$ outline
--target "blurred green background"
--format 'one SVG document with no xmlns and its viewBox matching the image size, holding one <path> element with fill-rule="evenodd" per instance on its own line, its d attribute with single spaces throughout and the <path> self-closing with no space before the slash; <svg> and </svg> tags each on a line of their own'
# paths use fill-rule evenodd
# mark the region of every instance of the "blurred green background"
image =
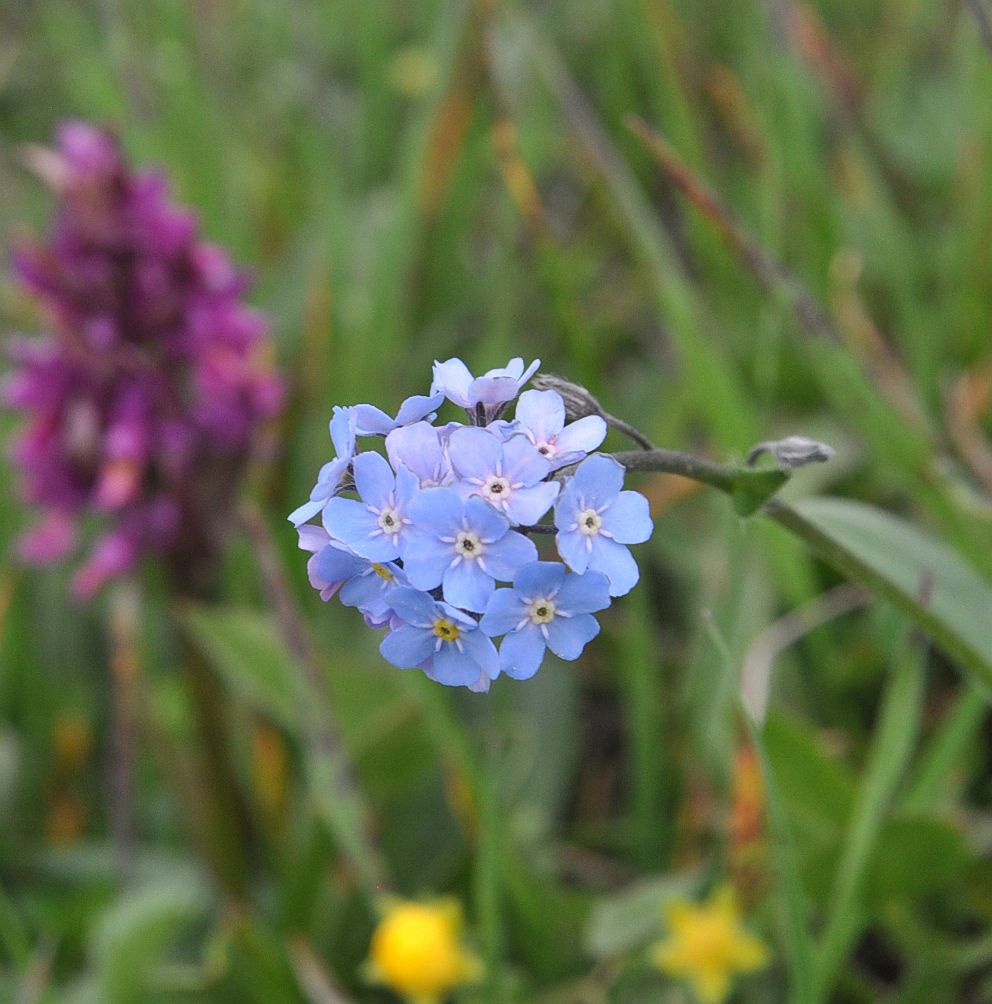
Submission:
<svg viewBox="0 0 992 1004">
<path fill-rule="evenodd" d="M 240 0 L 37 0 L 0 7 L 0 328 L 32 331 L 39 320 L 10 278 L 6 250 L 16 233 L 44 231 L 52 199 L 21 162 L 21 144 L 48 142 L 58 121 L 76 116 L 114 126 L 135 164 L 162 166 L 204 230 L 258 277 L 253 300 L 268 313 L 290 389 L 288 406 L 245 490 L 269 530 L 327 680 L 315 717 L 298 698 L 309 679 L 280 638 L 251 539 L 237 532 L 219 607 L 174 611 L 154 566 L 129 590 L 81 608 L 67 599 L 67 573 L 20 569 L 8 546 L 28 521 L 11 475 L 0 482 L 0 998 L 13 1001 L 333 1001 L 321 980 L 359 1002 L 395 999 L 360 979 L 374 917 L 368 894 L 381 866 L 402 895 L 458 895 L 488 975 L 460 1001 L 679 1002 L 688 992 L 646 963 L 644 946 L 661 935 L 660 901 L 730 879 L 773 961 L 736 991 L 739 1001 L 986 1001 L 992 999 L 992 796 L 986 704 L 957 664 L 915 637 L 905 615 L 842 587 L 840 575 L 766 518 L 740 519 L 724 497 L 663 474 L 629 479 L 651 499 L 657 532 L 639 551 L 642 583 L 603 617 L 603 633 L 576 665 L 549 660 L 532 682 L 500 680 L 489 697 L 451 692 L 384 664 L 357 613 L 314 596 L 286 514 L 304 499 L 328 450 L 331 405 L 371 400 L 388 411 L 429 385 L 431 360 L 460 355 L 476 373 L 520 354 L 582 384 L 661 445 L 739 462 L 757 441 L 802 432 L 835 445 L 834 462 L 796 474 L 786 498 L 826 493 L 864 500 L 917 525 L 986 577 L 992 572 L 992 164 L 992 57 L 962 2 L 551 0 L 542 3 Z M 180 767 L 195 743 L 179 633 L 219 681 L 230 737 L 226 753 L 249 814 L 250 850 L 232 897 L 187 823 L 200 796 Z M 710 185 L 768 257 L 756 263 L 684 198 L 628 116 L 665 135 L 694 180 Z M 340 763 L 320 729 L 334 715 L 383 859 L 371 864 L 333 776 Z M 755 747 L 736 704 L 738 673 L 774 662 L 770 716 Z M 122 844 L 113 708 L 125 701 L 132 717 L 133 847 Z M 813 989 L 796 984 L 807 951 L 820 952 Z M 775 780 L 763 794 L 758 760 Z"/>
</svg>

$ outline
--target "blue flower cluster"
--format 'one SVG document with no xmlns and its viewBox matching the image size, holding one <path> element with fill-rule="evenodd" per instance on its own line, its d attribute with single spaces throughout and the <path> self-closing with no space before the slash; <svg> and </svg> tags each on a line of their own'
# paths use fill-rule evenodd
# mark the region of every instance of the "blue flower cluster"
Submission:
<svg viewBox="0 0 992 1004">
<path fill-rule="evenodd" d="M 548 648 L 562 659 L 575 660 L 600 628 L 593 615 L 635 586 L 640 573 L 627 545 L 646 541 L 653 530 L 645 497 L 622 489 L 624 469 L 609 455 L 594 454 L 608 431 L 603 419 L 593 414 L 567 424 L 564 401 L 555 390 L 520 390 L 539 366 L 517 359 L 476 379 L 459 358 L 435 364 L 430 395 L 409 398 L 394 417 L 369 404 L 334 409 L 329 431 L 337 455 L 322 468 L 308 500 L 288 517 L 299 530 L 301 548 L 311 553 L 308 565 L 309 580 L 325 601 L 337 594 L 345 605 L 357 607 L 371 627 L 388 630 L 379 648 L 384 658 L 400 668 L 418 668 L 442 684 L 486 691 L 501 671 L 518 680 L 535 675 Z M 433 424 L 445 398 L 466 410 L 470 423 Z M 553 534 L 559 560 L 541 560 L 534 540 Z M 373 450 L 357 452 L 357 440 L 374 436 L 384 441 L 385 455 Z M 502 417 L 519 393 L 513 421 Z M 554 507 L 554 525 L 538 522 Z M 322 526 L 307 522 L 320 514 Z"/>
</svg>

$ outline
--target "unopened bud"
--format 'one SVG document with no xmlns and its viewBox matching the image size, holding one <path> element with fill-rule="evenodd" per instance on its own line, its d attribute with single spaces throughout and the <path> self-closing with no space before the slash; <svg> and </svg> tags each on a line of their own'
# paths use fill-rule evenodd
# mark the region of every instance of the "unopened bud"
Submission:
<svg viewBox="0 0 992 1004">
<path fill-rule="evenodd" d="M 566 420 L 572 421 L 592 415 L 597 415 L 605 417 L 606 413 L 594 396 L 586 388 L 553 374 L 539 373 L 532 381 L 532 385 L 538 390 L 554 390 L 561 396 L 564 402 L 566 411 Z"/>
<path fill-rule="evenodd" d="M 753 466 L 761 455 L 768 453 L 775 457 L 781 467 L 792 470 L 814 463 L 828 462 L 835 454 L 835 450 L 829 445 L 804 436 L 791 436 L 777 441 L 767 441 L 757 444 L 750 452 L 747 458 L 747 466 Z"/>
</svg>

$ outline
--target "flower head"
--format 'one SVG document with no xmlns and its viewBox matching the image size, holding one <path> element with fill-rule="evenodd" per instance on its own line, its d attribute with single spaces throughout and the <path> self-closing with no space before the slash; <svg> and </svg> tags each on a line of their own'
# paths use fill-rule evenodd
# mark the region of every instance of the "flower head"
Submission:
<svg viewBox="0 0 992 1004">
<path fill-rule="evenodd" d="M 635 491 L 621 491 L 625 470 L 616 460 L 604 455 L 595 455 L 582 462 L 561 494 L 555 512 L 558 552 L 573 570 L 580 573 L 590 569 L 602 572 L 610 580 L 610 595 L 625 595 L 638 581 L 639 573 L 636 563 L 625 545 L 647 541 L 653 529 L 646 498 Z"/>
<path fill-rule="evenodd" d="M 492 636 L 505 635 L 500 647 L 500 667 L 509 677 L 526 680 L 536 673 L 548 647 L 562 659 L 573 660 L 578 658 L 587 642 L 598 634 L 599 626 L 592 614 L 607 608 L 610 604 L 609 583 L 604 575 L 590 570 L 581 575 L 567 572 L 562 563 L 541 561 L 524 566 L 514 578 L 512 588 L 500 589 L 495 592 L 480 623 L 481 631 Z"/>
<path fill-rule="evenodd" d="M 759 970 L 766 962 L 768 954 L 765 944 L 742 926 L 740 911 L 732 888 L 725 886 L 716 890 L 706 902 L 697 904 L 683 900 L 672 902 L 664 912 L 669 935 L 650 949 L 649 960 L 664 972 L 687 981 L 701 1004 L 721 1004 L 729 994 L 733 975 Z"/>
<path fill-rule="evenodd" d="M 456 987 L 476 981 L 481 976 L 481 965 L 477 957 L 462 943 L 463 922 L 461 910 L 456 901 L 446 899 L 430 903 L 396 901 L 389 904 L 373 935 L 367 969 L 372 981 L 383 984 L 412 1004 L 438 1004 Z"/>
<path fill-rule="evenodd" d="M 267 363 L 266 321 L 241 301 L 249 282 L 219 248 L 199 241 L 195 216 L 170 204 L 162 176 L 131 171 L 114 136 L 85 123 L 69 123 L 58 132 L 58 149 L 38 156 L 39 170 L 61 197 L 50 238 L 17 250 L 14 269 L 23 287 L 37 298 L 49 333 L 43 339 L 17 339 L 10 349 L 15 368 L 0 393 L 0 402 L 23 412 L 27 418 L 12 449 L 27 501 L 41 510 L 38 526 L 21 540 L 20 553 L 28 561 L 53 560 L 74 548 L 77 525 L 89 514 L 97 515 L 103 530 L 74 579 L 76 593 L 89 597 L 108 579 L 127 571 L 146 553 L 173 555 L 178 574 L 190 576 L 194 565 L 210 565 L 224 533 L 224 513 L 260 422 L 278 410 L 282 383 Z"/>
</svg>

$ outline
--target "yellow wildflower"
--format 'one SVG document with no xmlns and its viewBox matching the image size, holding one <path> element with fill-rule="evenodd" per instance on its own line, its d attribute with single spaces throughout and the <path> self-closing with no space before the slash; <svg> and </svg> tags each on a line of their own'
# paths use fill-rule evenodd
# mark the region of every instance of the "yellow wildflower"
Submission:
<svg viewBox="0 0 992 1004">
<path fill-rule="evenodd" d="M 385 914 L 373 934 L 367 968 L 370 979 L 388 987 L 412 1004 L 439 1004 L 455 987 L 478 979 L 481 972 L 480 962 L 462 943 L 463 918 L 457 901 L 446 899 L 430 903 L 407 901 L 393 901 L 386 904 Z"/>
<path fill-rule="evenodd" d="M 743 928 L 738 904 L 732 887 L 722 886 L 702 905 L 679 899 L 668 905 L 664 912 L 669 936 L 650 947 L 650 961 L 664 972 L 687 981 L 701 1004 L 721 1004 L 727 997 L 734 974 L 758 970 L 766 963 L 768 954 L 765 944 Z"/>
</svg>

